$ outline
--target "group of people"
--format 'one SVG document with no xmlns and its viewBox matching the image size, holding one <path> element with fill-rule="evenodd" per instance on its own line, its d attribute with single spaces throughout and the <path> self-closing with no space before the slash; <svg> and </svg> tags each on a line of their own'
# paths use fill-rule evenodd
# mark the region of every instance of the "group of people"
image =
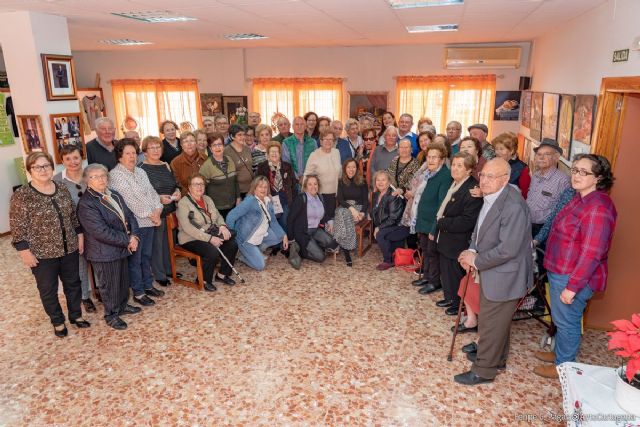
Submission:
<svg viewBox="0 0 640 427">
<path fill-rule="evenodd" d="M 613 183 L 610 163 L 598 155 L 576 155 L 568 175 L 557 167 L 562 150 L 554 140 L 543 140 L 535 150 L 534 171 L 518 158 L 516 134 L 503 133 L 489 141 L 486 124 L 470 125 L 464 138 L 460 122 L 448 122 L 445 133 L 438 134 L 431 120 L 423 117 L 417 124 L 418 134 L 412 132 L 413 117 L 385 112 L 379 132 L 370 122 L 350 119 L 344 123 L 309 112 L 292 120 L 280 116 L 277 135 L 252 111 L 249 124 L 230 124 L 224 115 L 204 122 L 204 129 L 179 134 L 175 122 L 163 121 L 159 130 L 163 138 L 148 136 L 141 140 L 134 131 L 116 142 L 114 122 L 107 118 L 96 119 L 96 138 L 87 144 L 88 165 L 83 169 L 79 146 L 65 146 L 62 151 L 64 169 L 54 176 L 54 165 L 50 155 L 38 151 L 27 156 L 26 168 L 33 180 L 13 194 L 10 211 L 13 244 L 35 276 L 42 302 L 58 336 L 66 336 L 65 318 L 57 298 L 58 278 L 63 282 L 70 322 L 78 327 L 89 327 L 80 310 L 96 311 L 90 296 L 89 265 L 101 296 L 107 324 L 117 330 L 128 327 L 121 316 L 141 311 L 141 307 L 129 304 L 129 287 L 135 303 L 148 308 L 165 293 L 153 285 L 167 286 L 172 275 L 168 246 L 167 216 L 175 214 L 178 223 L 177 244 L 203 257 L 204 290 L 216 291 L 216 283 L 234 286 L 231 274 L 236 259 L 255 270 L 265 270 L 270 255 L 284 254 L 294 268 L 300 268 L 302 259 L 321 263 L 328 253 L 342 253 L 347 266 L 353 266 L 352 252 L 357 246 L 356 226 L 363 221 L 372 221 L 374 236 L 383 258 L 375 267 L 380 272 L 394 267 L 394 252 L 403 247 L 418 248 L 423 256 L 418 279 L 412 282 L 423 295 L 443 290 L 443 297 L 435 303 L 449 315 L 457 314 L 464 293 L 466 315 L 457 332 L 477 332 L 481 339 L 462 348 L 473 362 L 471 370 L 454 378 L 463 385 L 490 382 L 507 364 L 511 318 L 518 302 L 532 288 L 534 246 L 546 249 L 544 264 L 550 281 L 552 316 L 558 329 L 555 353 L 537 353 L 539 360 L 558 363 L 575 360 L 580 344 L 580 318 L 592 293 L 605 290 L 608 252 L 617 214 L 608 193 Z M 538 375 L 556 377 L 553 365 L 536 367 Z M 462 292 L 461 281 L 469 273 L 476 285 Z"/>
</svg>

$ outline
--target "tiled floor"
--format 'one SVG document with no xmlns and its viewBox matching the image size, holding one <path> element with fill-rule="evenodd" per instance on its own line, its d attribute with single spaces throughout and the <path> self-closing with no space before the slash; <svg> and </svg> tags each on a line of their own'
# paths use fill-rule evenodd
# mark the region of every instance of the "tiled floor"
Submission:
<svg viewBox="0 0 640 427">
<path fill-rule="evenodd" d="M 248 284 L 222 288 L 212 294 L 172 285 L 156 306 L 128 318 L 129 330 L 115 332 L 103 323 L 100 312 L 85 316 L 94 324 L 87 331 L 70 327 L 69 338 L 56 339 L 42 309 L 32 277 L 6 239 L 0 239 L 0 331 L 0 425 L 14 426 L 185 425 L 213 426 L 232 425 L 337 425 L 342 426 L 515 425 L 519 414 L 561 413 L 560 384 L 536 377 L 530 371 L 536 363 L 532 355 L 544 330 L 536 321 L 517 322 L 512 329 L 512 354 L 506 371 L 493 384 L 472 388 L 459 386 L 452 381 L 452 375 L 467 370 L 470 364 L 458 350 L 452 362 L 446 362 L 452 320 L 433 305 L 437 296 L 420 296 L 409 283 L 413 275 L 398 271 L 377 272 L 373 268 L 379 255 L 375 248 L 351 269 L 330 259 L 320 266 L 306 261 L 299 272 L 290 268 L 282 256 L 270 259 L 267 271 L 260 273 L 239 267 Z M 587 331 L 580 358 L 581 362 L 614 366 L 618 363 L 606 350 L 606 336 L 601 332 Z M 461 335 L 457 349 L 475 336 Z"/>
</svg>

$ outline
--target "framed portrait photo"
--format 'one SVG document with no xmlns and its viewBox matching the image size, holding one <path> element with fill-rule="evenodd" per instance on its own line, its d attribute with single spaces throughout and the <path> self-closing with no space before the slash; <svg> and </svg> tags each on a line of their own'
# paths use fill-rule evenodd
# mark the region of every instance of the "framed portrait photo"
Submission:
<svg viewBox="0 0 640 427">
<path fill-rule="evenodd" d="M 50 115 L 50 121 L 54 145 L 54 160 L 56 164 L 62 164 L 62 157 L 60 152 L 64 146 L 71 145 L 79 146 L 83 160 L 86 156 L 85 141 L 80 113 L 64 113 L 62 114 L 54 114 Z"/>
<path fill-rule="evenodd" d="M 60 100 L 72 100 L 76 99 L 76 84 L 72 56 L 62 55 L 42 54 L 43 71 L 47 100 L 51 101 Z"/>
<path fill-rule="evenodd" d="M 40 151 L 47 152 L 46 141 L 40 116 L 34 115 L 19 115 L 17 117 L 20 134 L 26 154 L 36 151 Z"/>
</svg>

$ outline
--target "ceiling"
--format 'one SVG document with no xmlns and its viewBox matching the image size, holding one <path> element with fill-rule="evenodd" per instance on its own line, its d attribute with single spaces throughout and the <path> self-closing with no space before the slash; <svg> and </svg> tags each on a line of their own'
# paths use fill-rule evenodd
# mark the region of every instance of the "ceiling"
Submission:
<svg viewBox="0 0 640 427">
<path fill-rule="evenodd" d="M 465 0 L 463 5 L 393 10 L 385 0 L 107 0 L 0 0 L 0 12 L 34 11 L 65 16 L 68 20 L 72 50 L 192 49 L 270 47 L 388 45 L 435 43 L 453 44 L 528 41 L 583 14 L 608 0 Z M 132 12 L 165 10 L 194 18 L 198 21 L 152 24 L 112 15 L 111 12 Z M 459 31 L 453 32 L 410 34 L 405 30 L 407 25 L 459 24 Z M 154 43 L 146 46 L 113 46 L 100 43 L 102 39 L 120 39 L 125 38 Z M 242 41 L 226 40 L 223 36 L 232 33 L 257 33 L 270 37 L 262 40 Z"/>
</svg>

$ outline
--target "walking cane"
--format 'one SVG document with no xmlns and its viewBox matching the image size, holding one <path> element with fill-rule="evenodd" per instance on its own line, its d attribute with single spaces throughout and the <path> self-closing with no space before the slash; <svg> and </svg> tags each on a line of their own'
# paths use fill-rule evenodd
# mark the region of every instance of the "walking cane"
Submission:
<svg viewBox="0 0 640 427">
<path fill-rule="evenodd" d="M 463 291 L 462 299 L 459 305 L 458 311 L 454 328 L 450 349 L 448 354 L 447 359 L 450 363 L 452 360 L 453 352 L 456 338 L 458 333 L 458 329 L 461 317 L 462 310 L 464 303 L 470 280 L 473 275 L 473 268 L 471 267 L 467 275 L 466 283 L 465 287 Z"/>
<path fill-rule="evenodd" d="M 220 255 L 229 266 L 238 278 L 243 285 L 245 282 L 245 281 L 240 275 L 221 250 L 220 248 L 214 245 L 218 251 Z"/>
</svg>

